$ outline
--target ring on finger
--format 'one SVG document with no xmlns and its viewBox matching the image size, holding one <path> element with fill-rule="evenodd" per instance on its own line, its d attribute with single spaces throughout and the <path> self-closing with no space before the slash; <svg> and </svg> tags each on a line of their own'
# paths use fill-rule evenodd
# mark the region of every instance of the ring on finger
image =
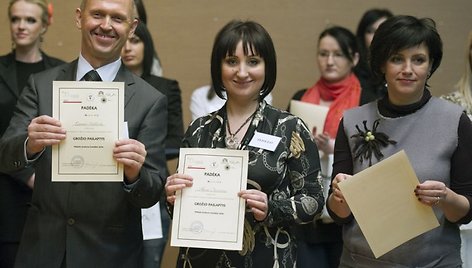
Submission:
<svg viewBox="0 0 472 268">
<path fill-rule="evenodd" d="M 439 203 L 441 199 L 439 196 L 436 196 L 436 199 L 434 203 L 432 204 L 435 205 L 439 204 Z"/>
</svg>

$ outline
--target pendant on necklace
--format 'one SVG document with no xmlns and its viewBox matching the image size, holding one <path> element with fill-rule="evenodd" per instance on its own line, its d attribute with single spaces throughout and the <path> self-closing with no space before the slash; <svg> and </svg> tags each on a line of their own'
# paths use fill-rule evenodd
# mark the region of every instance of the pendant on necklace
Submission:
<svg viewBox="0 0 472 268">
<path fill-rule="evenodd" d="M 239 145 L 239 142 L 237 138 L 233 135 L 228 135 L 225 139 L 226 147 L 230 149 L 237 149 Z"/>
</svg>

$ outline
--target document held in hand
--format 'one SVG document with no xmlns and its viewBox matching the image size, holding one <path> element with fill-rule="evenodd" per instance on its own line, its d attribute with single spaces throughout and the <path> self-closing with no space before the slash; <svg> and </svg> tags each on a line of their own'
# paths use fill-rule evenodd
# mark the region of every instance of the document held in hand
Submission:
<svg viewBox="0 0 472 268">
<path fill-rule="evenodd" d="M 193 179 L 193 186 L 176 192 L 176 200 L 174 205 L 171 238 L 171 246 L 205 248 L 232 250 L 242 250 L 245 209 L 245 201 L 238 196 L 238 192 L 247 188 L 248 151 L 243 150 L 188 148 L 181 148 L 179 156 L 179 173 L 191 175 Z"/>
<path fill-rule="evenodd" d="M 57 145 L 52 146 L 52 181 L 79 182 L 109 182 L 114 181 L 123 182 L 123 165 L 118 163 L 113 157 L 113 150 L 116 141 L 122 137 L 122 131 L 124 127 L 124 82 L 101 82 L 53 81 L 53 117 L 61 121 L 62 127 L 66 129 L 66 139 Z"/>
<path fill-rule="evenodd" d="M 339 183 L 339 187 L 344 196 L 370 247 L 375 257 L 379 257 L 405 242 L 440 225 L 432 208 L 419 202 L 413 191 L 419 182 L 406 154 L 403 150 L 356 174 L 351 178 Z"/>
</svg>

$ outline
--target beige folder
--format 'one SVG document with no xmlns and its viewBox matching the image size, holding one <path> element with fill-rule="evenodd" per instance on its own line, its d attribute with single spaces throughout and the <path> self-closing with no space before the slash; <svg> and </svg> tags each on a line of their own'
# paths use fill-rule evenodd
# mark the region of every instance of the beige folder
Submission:
<svg viewBox="0 0 472 268">
<path fill-rule="evenodd" d="M 351 178 L 341 182 L 339 186 L 369 245 L 375 257 L 377 258 L 407 241 L 440 225 L 432 208 L 419 202 L 414 192 L 415 188 L 419 183 L 418 179 L 407 157 L 403 150 L 356 174 Z"/>
</svg>

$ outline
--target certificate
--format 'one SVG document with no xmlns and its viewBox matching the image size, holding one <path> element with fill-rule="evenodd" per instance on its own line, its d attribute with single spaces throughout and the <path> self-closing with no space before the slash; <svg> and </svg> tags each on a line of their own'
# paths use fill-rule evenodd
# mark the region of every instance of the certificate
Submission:
<svg viewBox="0 0 472 268">
<path fill-rule="evenodd" d="M 179 172 L 193 176 L 193 186 L 177 192 L 173 215 L 171 239 L 171 246 L 235 250 L 242 250 L 245 209 L 245 201 L 236 194 L 240 191 L 246 189 L 248 161 L 248 151 L 238 150 L 190 148 L 181 148 L 179 156 Z"/>
<path fill-rule="evenodd" d="M 124 82 L 97 82 L 53 81 L 53 117 L 61 121 L 62 127 L 66 129 L 66 139 L 57 145 L 52 146 L 52 181 L 97 182 L 123 181 L 123 167 L 113 157 L 114 142 L 121 138 L 124 121 Z"/>
<path fill-rule="evenodd" d="M 414 189 L 419 182 L 405 152 L 403 150 L 356 174 L 349 179 L 341 182 L 339 186 L 375 257 L 379 257 L 407 241 L 440 225 L 432 208 L 419 202 L 414 193 Z"/>
</svg>

